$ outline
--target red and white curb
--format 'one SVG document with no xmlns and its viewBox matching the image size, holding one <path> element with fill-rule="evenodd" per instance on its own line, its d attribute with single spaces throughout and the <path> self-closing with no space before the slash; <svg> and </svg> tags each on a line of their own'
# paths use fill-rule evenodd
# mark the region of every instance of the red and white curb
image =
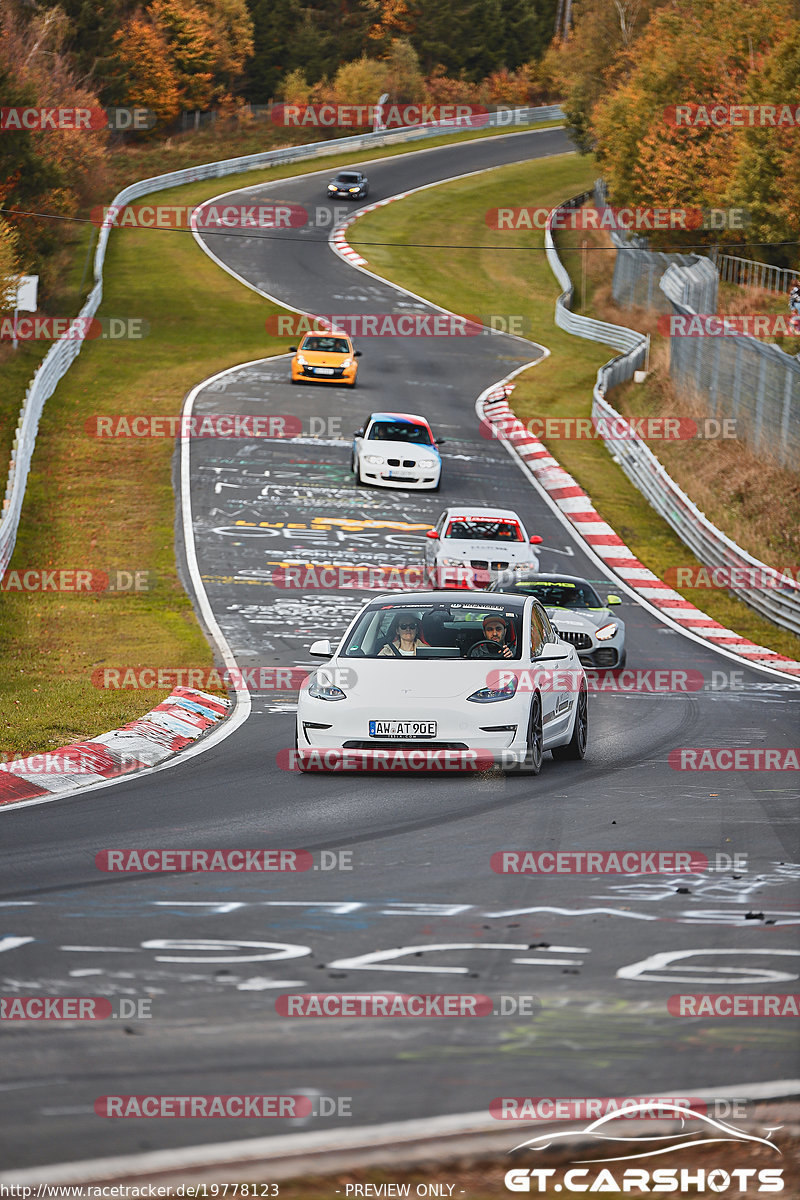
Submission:
<svg viewBox="0 0 800 1200">
<path fill-rule="evenodd" d="M 478 406 L 479 415 L 492 429 L 492 435 L 510 445 L 576 532 L 598 558 L 631 589 L 665 617 L 708 642 L 756 665 L 766 666 L 796 678 L 800 677 L 800 663 L 763 646 L 757 645 L 716 621 L 687 600 L 647 568 L 596 511 L 589 497 L 539 440 L 528 431 L 510 407 L 507 399 L 515 384 L 504 381 L 484 394 Z"/>
<path fill-rule="evenodd" d="M 407 197 L 411 192 L 402 192 L 385 199 L 363 207 L 355 214 L 340 224 L 332 234 L 331 242 L 342 258 L 354 265 L 358 266 L 367 265 L 367 260 L 353 249 L 347 241 L 345 231 L 362 216 L 387 205 L 397 200 Z"/>
<path fill-rule="evenodd" d="M 220 722 L 229 713 L 230 700 L 193 689 L 177 687 L 165 701 L 143 716 L 121 728 L 88 740 L 0 765 L 0 806 L 51 794 L 69 792 L 153 766 L 184 749 Z"/>
</svg>

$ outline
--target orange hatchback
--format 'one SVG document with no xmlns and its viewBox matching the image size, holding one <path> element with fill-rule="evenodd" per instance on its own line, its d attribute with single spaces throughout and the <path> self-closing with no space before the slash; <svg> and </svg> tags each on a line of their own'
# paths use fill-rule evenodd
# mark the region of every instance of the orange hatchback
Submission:
<svg viewBox="0 0 800 1200">
<path fill-rule="evenodd" d="M 352 387 L 356 386 L 358 367 L 356 360 L 362 352 L 354 350 L 351 340 L 346 335 L 315 332 L 308 332 L 297 347 L 289 347 L 294 353 L 291 363 L 291 383 L 296 384 L 302 382 L 333 382 Z"/>
</svg>

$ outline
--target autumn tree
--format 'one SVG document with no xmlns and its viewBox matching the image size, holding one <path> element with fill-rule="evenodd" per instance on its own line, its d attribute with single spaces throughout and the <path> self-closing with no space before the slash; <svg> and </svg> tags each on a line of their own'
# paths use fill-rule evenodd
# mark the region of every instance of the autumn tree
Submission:
<svg viewBox="0 0 800 1200">
<path fill-rule="evenodd" d="M 791 95 L 790 85 L 797 77 L 796 42 L 786 37 L 784 54 L 775 59 L 773 76 L 762 78 L 762 64 L 769 60 L 775 47 L 791 26 L 791 0 L 753 0 L 746 6 L 728 0 L 675 0 L 654 14 L 635 47 L 628 76 L 595 106 L 591 125 L 598 142 L 598 157 L 613 203 L 661 206 L 714 206 L 737 190 L 744 197 L 760 175 L 778 164 L 776 130 L 760 131 L 768 136 L 750 143 L 754 152 L 751 184 L 746 183 L 747 170 L 738 165 L 746 144 L 744 130 L 726 125 L 676 126 L 674 105 L 741 105 L 747 95 L 785 90 L 786 99 Z M 768 204 L 777 194 L 773 184 L 764 193 Z M 756 167 L 758 146 L 762 146 L 761 167 Z"/>
<path fill-rule="evenodd" d="M 103 177 L 108 132 L 102 130 L 62 129 L 55 131 L 6 130 L 0 137 L 0 207 L 42 215 L 17 216 L 2 214 L 17 234 L 18 255 L 25 269 L 34 268 L 43 278 L 43 288 L 47 285 L 46 257 L 63 243 L 63 227 L 51 217 L 70 215 L 89 197 Z M 90 109 L 99 107 L 97 96 L 75 79 L 64 45 L 67 28 L 66 16 L 61 8 L 34 9 L 9 3 L 0 18 L 0 90 L 4 107 Z"/>
<path fill-rule="evenodd" d="M 589 152 L 593 147 L 592 114 L 599 101 L 622 80 L 630 69 L 630 52 L 653 11 L 667 0 L 574 0 L 572 12 L 572 29 L 568 40 L 554 43 L 545 55 L 543 65 L 546 72 L 553 77 L 563 99 L 562 104 L 573 139 L 582 152 Z"/>
<path fill-rule="evenodd" d="M 800 236 L 800 132 L 790 125 L 745 129 L 738 138 L 739 152 L 727 196 L 728 204 L 745 206 L 752 219 L 747 235 L 755 242 L 772 242 L 777 244 L 769 259 L 781 265 L 798 265 L 797 241 Z M 777 43 L 764 54 L 758 70 L 750 72 L 744 100 L 748 104 L 774 104 L 778 109 L 788 104 L 796 106 L 800 68 L 800 20 L 782 22 L 776 31 Z"/>
</svg>

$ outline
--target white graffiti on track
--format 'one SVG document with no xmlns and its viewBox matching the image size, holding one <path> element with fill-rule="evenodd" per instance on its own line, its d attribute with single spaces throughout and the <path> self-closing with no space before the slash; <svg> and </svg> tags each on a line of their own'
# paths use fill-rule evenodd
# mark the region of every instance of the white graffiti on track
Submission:
<svg viewBox="0 0 800 1200">
<path fill-rule="evenodd" d="M 797 863 L 775 864 L 775 870 L 761 874 L 723 875 L 708 873 L 677 875 L 650 881 L 641 881 L 608 885 L 604 891 L 594 894 L 594 898 L 602 899 L 612 897 L 618 901 L 622 898 L 648 902 L 659 902 L 675 899 L 679 888 L 688 889 L 691 896 L 701 899 L 707 899 L 740 904 L 755 894 L 761 894 L 766 887 L 778 887 L 795 882 L 800 878 L 800 867 Z"/>
</svg>

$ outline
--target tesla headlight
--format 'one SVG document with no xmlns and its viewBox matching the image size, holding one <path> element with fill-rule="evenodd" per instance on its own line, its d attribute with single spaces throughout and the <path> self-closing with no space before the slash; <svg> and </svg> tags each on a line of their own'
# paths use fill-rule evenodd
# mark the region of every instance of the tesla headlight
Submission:
<svg viewBox="0 0 800 1200">
<path fill-rule="evenodd" d="M 371 465 L 379 465 L 384 464 L 385 460 L 382 456 L 374 455 L 366 455 L 364 461 Z"/>
<path fill-rule="evenodd" d="M 424 469 L 432 469 L 437 465 L 436 460 L 432 459 L 420 459 L 417 464 L 418 467 Z"/>
<path fill-rule="evenodd" d="M 313 698 L 330 701 L 338 701 L 346 698 L 346 693 L 341 689 L 331 684 L 322 684 L 315 679 L 309 684 L 308 691 L 308 695 Z"/>
<path fill-rule="evenodd" d="M 488 687 L 477 690 L 467 698 L 468 701 L 480 703 L 490 703 L 505 700 L 511 698 L 515 695 L 517 689 L 518 681 L 517 677 L 513 676 L 503 687 L 494 688 Z"/>
<path fill-rule="evenodd" d="M 597 630 L 595 635 L 597 639 L 603 641 L 608 640 L 614 637 L 618 630 L 618 625 L 612 622 L 601 627 Z"/>
</svg>

